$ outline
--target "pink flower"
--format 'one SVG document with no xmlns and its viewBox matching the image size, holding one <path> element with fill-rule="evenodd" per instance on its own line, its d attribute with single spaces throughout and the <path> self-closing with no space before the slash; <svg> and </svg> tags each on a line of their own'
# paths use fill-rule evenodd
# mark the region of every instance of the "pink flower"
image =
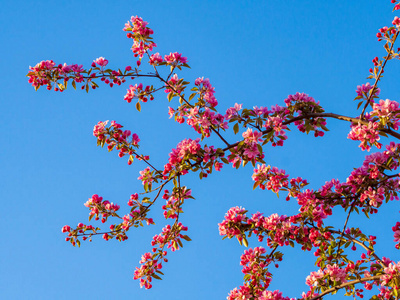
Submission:
<svg viewBox="0 0 400 300">
<path fill-rule="evenodd" d="M 323 278 L 324 276 L 324 274 L 322 270 L 319 270 L 315 272 L 311 272 L 309 276 L 307 276 L 306 280 L 306 284 L 311 287 L 312 286 L 317 286 L 318 284 L 318 280 Z"/>
<path fill-rule="evenodd" d="M 371 84 L 368 82 L 365 84 L 360 85 L 362 86 L 357 86 L 356 92 L 358 96 L 362 96 L 365 95 L 369 96 L 369 92 L 372 88 Z M 378 96 L 380 92 L 380 89 L 376 87 L 374 95 Z M 373 103 L 373 100 L 371 100 L 372 101 Z M 372 97 L 370 98 L 372 99 Z"/>
<path fill-rule="evenodd" d="M 178 64 L 183 64 L 187 63 L 187 58 L 182 56 L 183 55 L 177 52 L 176 52 L 174 53 L 170 53 L 170 55 L 165 55 L 165 57 L 164 58 L 168 65 L 175 66 L 180 65 Z"/>
<path fill-rule="evenodd" d="M 147 184 L 151 184 L 151 182 L 153 182 L 154 178 L 153 180 L 152 173 L 150 167 L 148 167 L 142 171 L 139 172 L 141 176 L 138 177 L 138 180 L 141 180 L 143 185 Z"/>
<path fill-rule="evenodd" d="M 225 117 L 226 120 L 228 120 L 236 116 L 238 116 L 238 112 L 242 109 L 242 104 L 239 104 L 235 103 L 234 107 L 228 108 L 224 117 Z"/>
<path fill-rule="evenodd" d="M 64 233 L 66 232 L 70 232 L 71 229 L 70 226 L 66 225 L 64 226 L 63 226 L 61 231 Z"/>
<path fill-rule="evenodd" d="M 101 57 L 97 58 L 95 61 L 94 59 L 94 63 L 102 67 L 104 67 L 108 64 L 108 60 L 103 57 Z"/>
<path fill-rule="evenodd" d="M 149 63 L 151 65 L 156 66 L 163 62 L 163 59 L 159 53 L 155 53 L 150 56 Z"/>
<path fill-rule="evenodd" d="M 339 268 L 339 266 L 335 264 L 333 265 L 328 265 L 330 264 L 326 265 L 326 269 L 324 270 L 324 274 L 328 274 L 330 277 L 332 281 L 336 281 L 342 283 L 346 282 L 346 279 L 345 279 L 347 275 L 346 271 L 343 269 Z"/>
<path fill-rule="evenodd" d="M 139 85 L 137 84 L 134 85 L 136 86 L 130 85 L 124 98 L 128 103 L 131 103 L 132 99 L 135 99 L 133 98 L 137 97 L 137 92 L 140 92 L 143 88 L 143 86 L 141 82 Z"/>
<path fill-rule="evenodd" d="M 102 134 L 108 122 L 108 120 L 103 122 L 101 121 L 100 120 L 96 126 L 95 124 L 93 131 L 93 135 L 97 137 Z"/>
</svg>

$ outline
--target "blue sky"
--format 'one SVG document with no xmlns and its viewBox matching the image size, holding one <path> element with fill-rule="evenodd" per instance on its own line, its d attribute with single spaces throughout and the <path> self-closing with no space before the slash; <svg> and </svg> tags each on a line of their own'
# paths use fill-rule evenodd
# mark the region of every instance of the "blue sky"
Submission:
<svg viewBox="0 0 400 300">
<path fill-rule="evenodd" d="M 141 114 L 123 100 L 127 85 L 111 89 L 104 86 L 87 94 L 81 91 L 68 90 L 62 93 L 50 92 L 44 89 L 35 92 L 25 77 L 29 67 L 42 60 L 52 59 L 57 63 L 78 63 L 88 67 L 95 58 L 102 56 L 109 60 L 110 67 L 119 68 L 134 64 L 130 41 L 122 30 L 125 22 L 133 15 L 141 16 L 153 30 L 158 52 L 165 54 L 178 51 L 188 58 L 191 69 L 181 74 L 190 81 L 202 76 L 209 78 L 215 89 L 221 112 L 239 102 L 245 107 L 281 105 L 289 93 L 305 92 L 320 102 L 326 111 L 353 116 L 357 114 L 354 99 L 356 86 L 365 83 L 373 56 L 384 56 L 384 50 L 374 37 L 378 29 L 392 22 L 394 15 L 389 1 L 80 1 L 2 1 L 0 15 L 2 49 L 0 91 L 2 130 L 0 182 L 1 207 L 0 296 L 5 299 L 195 299 L 225 299 L 231 289 L 241 284 L 243 278 L 239 261 L 244 249 L 234 240 L 220 240 L 217 225 L 231 206 L 243 206 L 251 212 L 294 214 L 297 208 L 268 191 L 252 191 L 251 166 L 235 172 L 229 165 L 201 182 L 196 175 L 185 178 L 185 184 L 190 187 L 196 200 L 186 202 L 182 222 L 189 227 L 189 235 L 193 241 L 185 244 L 181 251 L 169 254 L 169 263 L 164 266 L 164 280 L 155 282 L 152 290 L 142 290 L 132 277 L 141 255 L 150 250 L 151 239 L 164 225 L 159 207 L 151 213 L 158 225 L 130 231 L 129 240 L 123 243 L 96 238 L 77 249 L 65 242 L 61 227 L 87 221 L 88 211 L 83 205 L 94 192 L 123 207 L 132 193 L 141 191 L 141 183 L 135 179 L 144 166 L 137 163 L 130 166 L 116 155 L 98 147 L 91 132 L 97 121 L 116 120 L 140 136 L 142 151 L 148 153 L 158 166 L 164 166 L 170 151 L 181 139 L 198 137 L 188 126 L 180 125 L 168 119 L 168 101 L 162 92 L 153 102 L 142 106 Z M 266 148 L 266 163 L 285 169 L 290 176 L 307 178 L 313 189 L 333 178 L 344 180 L 354 167 L 360 166 L 365 155 L 358 147 L 358 143 L 347 139 L 349 124 L 329 119 L 327 127 L 332 130 L 319 139 L 292 131 L 284 148 Z M 298 296 L 306 289 L 305 278 L 314 269 L 312 253 L 302 253 L 300 249 L 285 249 L 285 260 L 277 271 L 270 289 L 282 289 L 286 296 Z M 378 235 L 378 248 L 384 256 L 399 260 L 399 255 L 393 251 L 391 226 L 398 220 L 398 201 L 385 206 L 366 228 L 367 233 Z M 381 97 L 399 101 L 400 89 L 398 82 L 399 63 L 390 62 L 381 85 Z M 350 226 L 362 226 L 363 218 L 352 217 Z M 339 211 L 332 224 L 343 224 L 343 213 Z M 249 246 L 260 245 L 253 239 Z M 239 138 L 228 134 L 232 142 Z"/>
</svg>

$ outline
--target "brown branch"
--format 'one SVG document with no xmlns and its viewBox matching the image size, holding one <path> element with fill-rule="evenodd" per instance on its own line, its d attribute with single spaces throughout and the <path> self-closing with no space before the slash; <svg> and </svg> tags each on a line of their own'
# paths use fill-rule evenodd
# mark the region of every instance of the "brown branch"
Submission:
<svg viewBox="0 0 400 300">
<path fill-rule="evenodd" d="M 178 94 L 181 99 L 188 105 L 192 108 L 194 107 L 193 105 L 188 102 L 185 98 L 181 96 L 175 88 L 168 83 L 169 82 L 165 80 L 160 76 L 159 75 L 155 77 L 157 77 L 163 82 L 171 89 L 177 94 Z M 210 127 L 213 132 L 217 134 L 220 139 L 229 147 L 231 144 L 227 142 L 219 132 L 211 125 Z"/>
<path fill-rule="evenodd" d="M 352 242 L 357 244 L 364 248 L 366 250 L 370 252 L 371 254 L 378 262 L 382 267 L 386 267 L 386 266 L 383 262 L 374 252 L 375 250 L 372 248 L 368 247 L 362 242 L 361 242 L 347 234 L 346 234 L 343 232 L 330 229 L 328 229 L 329 232 L 340 235 L 345 237 Z"/>
<path fill-rule="evenodd" d="M 299 120 L 318 117 L 327 118 L 332 118 L 340 120 L 347 121 L 354 123 L 359 123 L 364 125 L 368 125 L 368 122 L 363 120 L 360 118 L 354 118 L 340 115 L 332 113 L 311 113 L 299 116 L 298 116 L 291 119 L 282 123 L 283 125 L 287 125 Z M 400 134 L 390 129 L 381 129 L 380 132 L 383 132 L 396 138 L 400 140 Z M 223 151 L 226 151 L 232 148 L 237 146 L 240 142 L 240 141 L 224 148 Z M 267 129 L 263 131 L 262 130 L 262 134 L 266 134 L 272 131 L 274 129 L 270 128 L 272 129 Z"/>
<path fill-rule="evenodd" d="M 371 92 L 367 99 L 366 103 L 363 109 L 360 117 L 363 118 L 366 108 L 367 108 L 377 86 L 378 81 L 379 81 L 387 62 L 391 56 L 392 51 L 396 40 L 399 34 L 399 32 L 397 32 L 393 39 L 390 49 L 388 52 L 388 55 L 387 55 L 379 73 L 371 90 Z"/>
<path fill-rule="evenodd" d="M 342 284 L 338 286 L 333 287 L 310 299 L 308 300 L 313 300 L 320 299 L 327 294 L 338 290 L 358 283 L 362 283 L 362 282 L 375 280 L 380 279 L 380 277 L 383 275 L 375 275 L 377 276 L 366 277 L 358 279 L 348 282 Z"/>
</svg>

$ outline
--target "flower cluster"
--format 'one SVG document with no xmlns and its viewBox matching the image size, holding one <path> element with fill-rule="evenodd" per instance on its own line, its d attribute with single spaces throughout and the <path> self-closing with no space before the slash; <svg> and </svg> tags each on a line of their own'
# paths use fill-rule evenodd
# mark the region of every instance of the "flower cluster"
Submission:
<svg viewBox="0 0 400 300">
<path fill-rule="evenodd" d="M 134 153 L 138 159 L 139 157 L 134 150 L 134 148 L 138 148 L 140 146 L 138 144 L 140 140 L 137 134 L 132 134 L 131 140 L 129 141 L 131 135 L 131 131 L 127 130 L 123 131 L 121 129 L 123 126 L 119 124 L 114 121 L 111 121 L 110 127 L 106 127 L 108 121 L 101 122 L 94 126 L 93 134 L 97 139 L 97 145 L 101 145 L 102 147 L 106 144 L 109 151 L 112 151 L 115 147 L 119 152 L 118 156 L 121 157 L 125 156 L 126 154 L 130 155 L 128 162 L 130 165 L 133 161 L 133 155 Z"/>
<path fill-rule="evenodd" d="M 380 140 L 379 131 L 379 123 L 374 122 L 370 121 L 367 126 L 361 123 L 351 125 L 351 130 L 348 135 L 348 139 L 361 141 L 361 144 L 359 146 L 363 150 L 370 151 L 371 147 L 376 146 L 379 150 L 382 146 L 382 144 L 378 142 Z"/>
<path fill-rule="evenodd" d="M 397 263 L 391 262 L 388 266 L 384 268 L 384 273 L 385 273 L 381 278 L 381 285 L 384 286 L 388 286 L 391 281 L 394 281 L 394 285 L 398 288 L 398 281 L 400 277 L 400 262 Z"/>
<path fill-rule="evenodd" d="M 149 64 L 153 66 L 157 66 L 161 64 L 163 62 L 163 58 L 162 57 L 159 53 L 154 53 L 156 54 L 152 54 L 149 59 Z"/>
<path fill-rule="evenodd" d="M 206 105 L 210 107 L 215 107 L 219 104 L 215 97 L 215 89 L 210 83 L 209 79 L 204 79 L 202 76 L 201 78 L 197 78 L 195 81 L 195 85 L 197 86 L 200 99 L 205 101 Z"/>
<path fill-rule="evenodd" d="M 241 286 L 238 288 L 240 289 L 236 288 L 230 292 L 227 298 L 227 300 L 250 300 L 255 299 L 254 294 L 252 290 L 248 285 L 243 285 L 245 286 Z M 281 292 L 279 290 L 271 291 L 265 290 L 260 293 L 257 293 L 256 296 L 258 300 L 296 300 L 296 298 L 283 297 Z"/>
<path fill-rule="evenodd" d="M 182 65 L 187 65 L 187 58 L 182 56 L 182 54 L 176 52 L 174 53 L 170 53 L 169 55 L 165 55 L 164 59 L 167 65 L 169 65 L 173 67 L 176 67 Z"/>
<path fill-rule="evenodd" d="M 394 10 L 400 10 L 400 4 L 398 0 L 391 0 L 391 3 L 396 4 L 394 7 Z"/>
<path fill-rule="evenodd" d="M 273 214 L 268 217 L 264 217 L 260 212 L 253 214 L 251 218 L 246 216 L 246 209 L 239 207 L 233 207 L 226 213 L 223 222 L 219 223 L 219 234 L 231 238 L 236 237 L 240 243 L 246 245 L 247 243 L 245 231 L 249 230 L 258 236 L 259 241 L 262 241 L 266 235 L 267 237 L 267 245 L 272 248 L 275 245 L 283 246 L 289 244 L 289 239 L 294 237 L 293 234 L 295 234 L 296 228 L 291 221 L 295 221 L 295 218 L 289 218 L 284 215 L 280 216 L 277 214 Z"/>
<path fill-rule="evenodd" d="M 400 222 L 396 222 L 396 225 L 392 227 L 392 231 L 394 232 L 394 242 L 396 242 L 396 249 L 400 249 Z"/>
<path fill-rule="evenodd" d="M 149 64 L 154 67 L 155 73 L 141 74 L 139 70 L 126 67 L 124 72 L 107 69 L 108 60 L 101 56 L 93 61 L 89 70 L 84 70 L 81 65 L 57 65 L 52 61 L 42 61 L 28 72 L 29 81 L 36 89 L 44 85 L 49 89 L 64 90 L 69 80 L 76 89 L 76 83 L 86 83 L 86 90 L 97 87 L 93 80 L 99 78 L 111 87 L 125 82 L 125 77 L 153 77 L 161 80 L 161 87 L 156 89 L 142 84 L 130 85 L 124 98 L 129 103 L 138 98 L 136 106 L 140 111 L 140 102 L 152 101 L 154 91 L 162 89 L 168 94 L 168 100 L 178 96 L 180 105 L 177 109 L 169 108 L 169 115 L 181 123 L 185 122 L 200 134 L 202 140 L 213 132 L 227 145 L 224 149 L 200 145 L 199 140 L 184 139 L 171 152 L 163 170 L 158 170 L 147 162 L 148 157 L 138 155 L 134 150 L 138 147 L 139 137 L 128 130 L 123 131 L 122 126 L 114 121 L 107 127 L 108 121 L 100 122 L 94 127 L 93 134 L 101 146 L 107 145 L 108 150 L 118 149 L 120 158 L 129 154 L 128 164 L 132 163 L 134 157 L 145 160 L 149 166 L 139 172 L 146 193 L 157 191 L 153 200 L 148 197 L 139 200 L 138 193 L 131 195 L 128 204 L 130 211 L 121 217 L 117 214 L 120 206 L 94 194 L 84 205 L 90 209 L 89 217 L 104 223 L 111 217 L 119 218 L 121 223 L 109 225 L 110 231 L 100 233 L 98 228 L 80 222 L 74 230 L 66 224 L 61 231 L 68 234 L 66 241 L 79 245 L 78 236 L 84 240 L 101 233 L 106 241 L 115 238 L 121 241 L 128 239 L 126 232 L 131 228 L 154 223 L 153 219 L 147 217 L 147 213 L 164 189 L 162 210 L 165 219 L 172 219 L 176 223 L 164 227 L 161 233 L 153 237 L 151 251 L 143 255 L 134 273 L 134 279 L 140 279 L 140 285 L 150 289 L 153 278 L 160 279 L 162 264 L 168 261 L 166 248 L 175 251 L 182 247 L 182 239 L 189 241 L 189 237 L 183 234 L 188 228 L 178 222 L 184 200 L 192 198 L 190 189 L 180 186 L 180 176 L 192 171 L 200 172 L 200 178 L 206 177 L 214 170 L 220 171 L 224 163 L 231 163 L 237 168 L 250 162 L 254 166 L 260 161 L 253 174 L 254 186 L 277 193 L 281 191 L 287 192 L 286 201 L 295 198 L 299 207 L 299 212 L 291 216 L 273 214 L 267 217 L 259 212 L 249 215 L 243 207 L 230 208 L 219 225 L 219 234 L 225 237 L 238 239 L 239 243 L 247 247 L 249 238 L 254 235 L 272 250 L 268 256 L 264 247 L 256 247 L 245 251 L 240 260 L 245 284 L 231 291 L 227 299 L 290 300 L 278 291 L 267 291 L 272 277 L 268 268 L 273 262 L 277 268 L 283 256 L 276 248 L 297 244 L 301 245 L 301 249 L 309 251 L 315 248 L 316 264 L 320 269 L 310 274 L 305 280 L 310 289 L 302 298 L 307 299 L 317 296 L 314 291 L 327 291 L 349 281 L 373 278 L 372 283 L 364 282 L 365 289 L 380 285 L 378 298 L 389 299 L 399 291 L 400 265 L 384 258 L 380 259 L 375 253 L 375 237 L 365 235 L 360 229 L 348 227 L 340 231 L 324 226 L 324 220 L 330 216 L 334 207 L 342 207 L 350 212 L 360 209 L 367 215 L 377 212 L 385 201 L 398 200 L 397 192 L 400 187 L 399 175 L 386 173 L 399 168 L 400 146 L 393 143 L 387 146 L 385 151 L 367 156 L 362 166 L 353 170 L 344 183 L 334 179 L 327 182 L 317 190 L 302 190 L 308 183 L 300 177 L 290 179 L 284 170 L 265 165 L 262 145 L 269 142 L 273 146 L 282 146 L 287 137 L 288 125 L 293 123 L 302 132 L 314 131 L 314 137 L 323 136 L 327 130 L 325 117 L 332 117 L 313 98 L 304 93 L 289 95 L 285 100 L 285 106 L 259 107 L 244 109 L 237 103 L 223 115 L 217 112 L 218 101 L 209 79 L 196 78 L 190 97 L 185 97 L 184 92 L 189 83 L 173 72 L 187 66 L 187 58 L 177 52 L 162 56 L 158 53 L 150 53 L 156 45 L 152 40 L 153 32 L 140 17 L 132 17 L 123 30 L 128 32 L 127 37 L 133 39 L 132 50 L 139 66 L 144 55 L 149 56 Z M 353 123 L 348 138 L 361 141 L 361 149 L 369 151 L 373 145 L 381 149 L 380 136 L 398 130 L 400 123 L 399 103 L 387 99 L 374 102 L 381 90 L 367 83 L 356 87 L 357 99 L 369 102 L 373 112 L 364 115 L 364 109 L 358 123 Z M 381 27 L 377 36 L 379 40 L 385 40 L 388 56 L 381 60 L 376 56 L 373 60 L 374 68 L 370 77 L 378 81 L 387 60 L 400 57 L 396 51 L 389 50 L 398 34 L 400 26 L 400 19 L 395 17 L 391 27 Z M 244 128 L 241 141 L 231 144 L 219 133 L 228 128 L 228 122 L 234 123 L 233 130 L 237 135 L 240 125 Z M 343 252 L 350 245 L 354 252 L 359 246 L 365 250 L 360 259 L 353 263 Z M 395 247 L 400 249 L 400 221 L 393 227 Z M 157 66 L 170 66 L 171 72 L 164 79 L 158 72 Z M 362 297 L 362 290 L 353 288 L 350 283 L 345 285 L 348 293 Z M 174 186 L 171 192 L 163 187 L 171 181 Z M 164 182 L 159 186 L 151 189 L 159 180 Z M 396 8 L 400 7 L 397 0 L 392 0 Z M 370 263 L 369 271 L 361 264 Z M 232 151 L 226 160 L 224 153 Z M 360 279 L 363 272 L 365 277 Z"/>
<path fill-rule="evenodd" d="M 46 61 L 40 61 L 37 65 L 33 67 L 29 67 L 29 72 L 27 75 L 29 78 L 28 82 L 34 86 L 36 90 L 43 86 L 47 86 L 47 90 L 51 90 L 56 82 L 60 79 L 62 79 L 64 83 L 60 83 L 53 89 L 56 91 L 61 91 L 65 90 L 68 80 L 72 77 L 74 86 L 76 81 L 79 83 L 84 81 L 83 74 L 85 72 L 81 65 L 73 64 L 69 65 L 65 64 L 64 65 L 60 64 L 58 66 L 51 60 Z M 91 86 L 95 88 L 97 86 L 93 85 Z M 91 77 L 94 77 L 93 73 Z"/>
<path fill-rule="evenodd" d="M 147 26 L 148 22 L 143 21 L 143 19 L 139 17 L 135 16 L 135 17 L 132 16 L 129 22 L 128 20 L 123 30 L 128 32 L 127 35 L 128 38 L 132 38 L 134 41 L 132 47 L 133 52 L 135 57 L 140 57 L 136 64 L 140 65 L 140 62 L 144 54 L 148 51 L 152 51 L 156 44 L 152 40 L 151 35 L 155 32 Z"/>
<path fill-rule="evenodd" d="M 91 66 L 94 68 L 97 66 L 104 67 L 108 64 L 108 60 L 103 57 L 98 57 L 100 58 L 95 59 L 92 64 Z"/>
<path fill-rule="evenodd" d="M 189 110 L 185 110 L 180 113 L 181 119 L 183 116 L 187 117 L 187 124 L 196 130 L 200 134 L 205 137 L 209 137 L 211 133 L 211 128 L 218 128 L 227 129 L 228 125 L 225 121 L 223 115 L 211 111 L 207 106 L 202 113 L 197 105 Z M 179 123 L 178 119 L 177 120 Z"/>
<path fill-rule="evenodd" d="M 273 192 L 277 193 L 281 190 L 288 190 L 289 179 L 288 181 L 289 175 L 286 175 L 284 170 L 280 170 L 275 167 L 266 166 L 265 164 L 257 165 L 251 178 L 256 182 L 255 186 L 259 186 L 262 189 L 272 190 Z M 264 182 L 268 182 L 265 185 Z"/>
<path fill-rule="evenodd" d="M 148 167 L 143 170 L 139 172 L 140 176 L 139 175 L 138 180 L 142 181 L 143 186 L 144 185 L 148 185 L 151 189 L 152 182 L 154 181 L 153 175 L 153 171 L 151 171 L 150 167 Z"/>
<path fill-rule="evenodd" d="M 146 86 L 143 90 L 143 86 L 141 82 L 140 84 L 130 85 L 126 95 L 125 94 L 124 100 L 126 100 L 129 104 L 135 98 L 142 102 L 147 102 L 149 98 L 150 100 L 154 100 L 154 95 L 153 97 L 152 93 L 155 89 L 151 86 Z"/>
<path fill-rule="evenodd" d="M 345 270 L 346 269 L 342 269 L 337 265 L 336 264 L 332 265 L 328 264 L 323 270 L 319 270 L 315 272 L 311 272 L 311 273 L 306 279 L 306 284 L 309 286 L 322 286 L 327 285 L 326 280 L 329 280 L 333 282 L 337 282 L 342 283 L 346 282 L 346 278 L 347 274 Z"/>
<path fill-rule="evenodd" d="M 197 158 L 197 154 L 201 147 L 199 143 L 200 139 L 193 140 L 189 139 L 185 139 L 179 143 L 175 149 L 172 149 L 172 151 L 169 155 L 168 163 L 164 167 L 163 173 L 165 178 L 167 178 L 167 174 L 171 173 L 171 171 L 175 169 L 175 171 L 183 175 L 188 173 L 187 169 L 190 168 L 189 160 Z"/>
<path fill-rule="evenodd" d="M 168 98 L 171 99 L 172 99 L 173 96 L 179 94 L 184 91 L 185 88 L 183 79 L 179 79 L 177 74 L 174 74 L 168 81 L 168 82 L 166 85 L 165 93 L 168 93 Z"/>
<path fill-rule="evenodd" d="M 153 237 L 151 244 L 153 247 L 152 252 L 145 253 L 142 257 L 139 263 L 141 264 L 140 268 L 136 267 L 134 274 L 134 280 L 140 279 L 140 286 L 149 289 L 152 287 L 151 282 L 152 278 L 161 279 L 157 274 L 164 275 L 160 270 L 162 267 L 162 262 L 166 262 L 168 261 L 166 257 L 167 253 L 164 249 L 165 246 L 173 251 L 179 250 L 179 247 L 183 247 L 182 246 L 181 238 L 185 240 L 190 241 L 189 237 L 181 233 L 183 231 L 187 231 L 187 227 L 183 226 L 182 223 L 175 223 L 172 227 L 169 225 L 165 226 L 160 234 Z"/>
<path fill-rule="evenodd" d="M 372 103 L 375 101 L 373 100 L 374 96 L 378 96 L 380 94 L 380 90 L 379 88 L 375 88 L 374 91 L 373 97 L 371 97 L 370 96 L 370 91 L 372 90 L 373 86 L 368 82 L 365 84 L 360 85 L 362 86 L 357 86 L 356 92 L 358 97 L 365 98 L 366 100 L 369 96 L 370 98 Z"/>
<path fill-rule="evenodd" d="M 90 216 L 95 216 L 95 220 L 99 220 L 101 214 L 102 218 L 102 223 L 106 222 L 108 217 L 111 216 L 116 216 L 116 212 L 120 209 L 120 206 L 116 204 L 111 203 L 107 200 L 103 201 L 103 198 L 98 196 L 97 194 L 94 194 L 84 205 L 90 209 Z"/>
<path fill-rule="evenodd" d="M 297 93 L 294 95 L 290 95 L 284 100 L 288 109 L 293 113 L 296 112 L 300 116 L 311 114 L 316 114 L 323 113 L 324 109 L 313 98 L 304 93 Z M 321 128 L 325 131 L 327 131 L 326 124 L 326 119 L 321 117 L 312 117 L 310 118 L 302 119 L 295 122 L 295 124 L 301 132 L 309 133 L 310 131 L 314 131 L 314 136 L 316 137 L 325 135 L 323 134 L 325 133 L 317 128 Z"/>
<path fill-rule="evenodd" d="M 74 246 L 78 245 L 79 246 L 80 246 L 80 242 L 78 238 L 77 239 L 78 234 L 83 235 L 87 234 L 81 238 L 86 241 L 89 237 L 89 241 L 91 241 L 91 237 L 93 234 L 97 234 L 97 231 L 101 229 L 100 228 L 96 228 L 91 225 L 86 225 L 82 223 L 79 223 L 76 228 L 77 229 L 70 229 L 72 228 L 68 225 L 63 226 L 61 231 L 64 233 L 68 233 L 67 238 L 66 236 L 65 241 L 69 242 Z M 86 233 L 88 231 L 91 233 Z"/>
<path fill-rule="evenodd" d="M 241 207 L 236 206 L 229 209 L 225 215 L 225 218 L 222 222 L 218 224 L 219 230 L 219 234 L 222 236 L 226 236 L 229 238 L 236 237 L 240 242 L 243 238 L 243 235 L 240 229 L 235 225 L 240 224 L 248 219 L 246 215 L 247 210 Z"/>
<path fill-rule="evenodd" d="M 166 204 L 162 206 L 164 216 L 167 220 L 169 218 L 173 219 L 177 219 L 178 215 L 183 212 L 181 207 L 185 200 L 190 198 L 194 198 L 191 195 L 191 190 L 185 187 L 179 188 L 175 188 L 175 186 L 171 194 L 168 190 L 164 191 L 163 199 L 167 200 L 166 201 Z"/>
<path fill-rule="evenodd" d="M 235 103 L 234 107 L 228 108 L 224 117 L 226 119 L 224 120 L 229 120 L 233 117 L 236 116 L 234 117 L 238 116 L 238 113 L 241 109 L 242 111 L 242 104 L 239 104 Z"/>
<path fill-rule="evenodd" d="M 387 126 L 390 128 L 394 128 L 392 129 L 397 130 L 399 129 L 400 121 L 400 115 L 399 104 L 398 102 L 387 99 L 385 100 L 380 100 L 379 103 L 374 103 L 373 106 L 373 110 L 370 115 L 372 117 L 376 116 L 379 117 L 380 122 L 383 126 Z"/>
</svg>

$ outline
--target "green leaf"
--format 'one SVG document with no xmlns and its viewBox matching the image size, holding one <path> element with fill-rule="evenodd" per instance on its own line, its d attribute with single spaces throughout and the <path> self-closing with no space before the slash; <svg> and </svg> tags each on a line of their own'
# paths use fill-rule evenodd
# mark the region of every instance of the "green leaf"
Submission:
<svg viewBox="0 0 400 300">
<path fill-rule="evenodd" d="M 76 91 L 76 84 L 74 80 L 72 81 L 72 85 Z"/>
<path fill-rule="evenodd" d="M 235 134 L 237 134 L 239 130 L 239 128 L 238 123 L 236 123 L 233 128 Z"/>
<path fill-rule="evenodd" d="M 197 93 L 192 93 L 189 97 L 189 101 L 191 101 L 196 94 Z"/>
<path fill-rule="evenodd" d="M 167 98 L 169 102 L 171 101 L 173 97 L 173 93 L 172 92 L 168 94 Z"/>
<path fill-rule="evenodd" d="M 257 144 L 257 147 L 260 154 L 263 154 L 263 149 L 261 145 L 259 144 Z"/>
<path fill-rule="evenodd" d="M 190 237 L 187 236 L 187 235 L 183 235 L 180 237 L 187 241 L 191 241 Z"/>
<path fill-rule="evenodd" d="M 379 135 L 386 137 L 388 137 L 387 134 L 381 131 L 380 130 Z"/>
<path fill-rule="evenodd" d="M 261 182 L 260 181 L 256 181 L 253 186 L 253 190 L 254 190 L 259 186 Z"/>
<path fill-rule="evenodd" d="M 224 157 L 222 157 L 221 160 L 222 161 L 226 164 L 229 164 L 229 161 Z"/>
<path fill-rule="evenodd" d="M 240 166 L 240 160 L 238 160 L 237 162 L 236 160 L 235 167 L 237 170 Z"/>
<path fill-rule="evenodd" d="M 180 239 L 177 240 L 177 241 L 180 247 L 183 247 L 183 245 Z"/>
<path fill-rule="evenodd" d="M 244 236 L 243 239 L 243 245 L 246 247 L 248 247 L 248 242 L 246 238 Z"/>
<path fill-rule="evenodd" d="M 161 280 L 163 279 L 156 274 L 154 273 L 150 275 L 152 276 L 151 277 L 155 278 L 156 279 Z"/>
<path fill-rule="evenodd" d="M 135 106 L 136 106 L 136 108 L 140 113 L 141 109 L 141 105 L 140 102 L 137 102 Z"/>
<path fill-rule="evenodd" d="M 321 128 L 325 131 L 329 131 L 329 130 L 325 125 L 321 125 Z"/>
</svg>

